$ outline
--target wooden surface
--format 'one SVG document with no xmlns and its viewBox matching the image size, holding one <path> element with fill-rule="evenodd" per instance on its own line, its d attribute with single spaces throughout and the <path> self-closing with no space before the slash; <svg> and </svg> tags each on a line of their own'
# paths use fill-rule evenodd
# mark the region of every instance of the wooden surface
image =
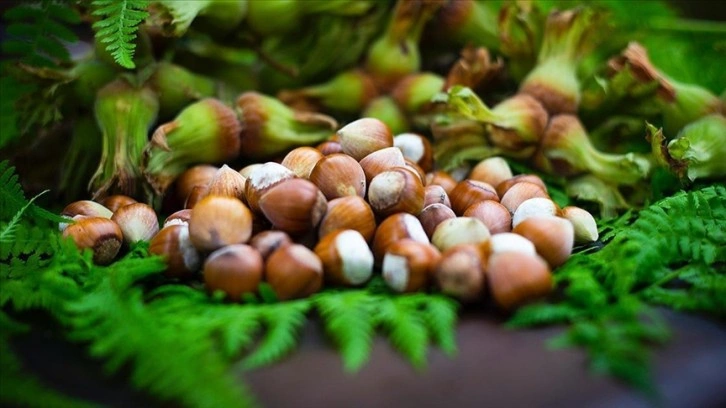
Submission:
<svg viewBox="0 0 726 408">
<path fill-rule="evenodd" d="M 380 337 L 376 342 L 371 361 L 357 374 L 344 374 L 339 357 L 328 343 L 319 325 L 314 322 L 306 326 L 298 351 L 279 364 L 240 375 L 241 380 L 247 383 L 263 407 L 524 407 L 650 407 L 650 403 L 627 387 L 609 378 L 597 376 L 588 372 L 584 352 L 576 349 L 547 350 L 545 341 L 563 330 L 557 327 L 532 330 L 508 330 L 486 312 L 467 312 L 461 318 L 458 330 L 459 354 L 451 359 L 434 349 L 430 354 L 428 367 L 420 373 L 414 370 Z M 673 330 L 673 339 L 665 346 L 656 350 L 653 366 L 665 407 L 726 407 L 726 324 L 684 314 L 664 312 Z M 17 337 L 14 345 L 28 368 L 45 382 L 67 393 L 111 406 L 161 406 L 143 393 L 129 388 L 125 383 L 126 373 L 106 378 L 99 364 L 87 358 L 82 347 L 60 341 L 53 330 L 36 330 L 30 334 Z"/>
</svg>

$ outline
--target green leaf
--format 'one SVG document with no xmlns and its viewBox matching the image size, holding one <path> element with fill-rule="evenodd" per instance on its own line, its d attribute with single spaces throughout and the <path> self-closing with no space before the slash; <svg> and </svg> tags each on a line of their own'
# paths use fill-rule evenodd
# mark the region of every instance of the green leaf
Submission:
<svg viewBox="0 0 726 408">
<path fill-rule="evenodd" d="M 93 28 L 96 32 L 96 38 L 102 43 L 107 44 L 106 48 L 118 64 L 127 69 L 135 69 L 135 64 L 133 60 L 136 45 L 133 41 L 137 38 L 138 25 L 150 15 L 147 11 L 149 2 L 145 0 L 95 0 L 91 3 L 94 9 L 93 15 L 102 17 L 102 19 L 93 24 Z"/>
</svg>

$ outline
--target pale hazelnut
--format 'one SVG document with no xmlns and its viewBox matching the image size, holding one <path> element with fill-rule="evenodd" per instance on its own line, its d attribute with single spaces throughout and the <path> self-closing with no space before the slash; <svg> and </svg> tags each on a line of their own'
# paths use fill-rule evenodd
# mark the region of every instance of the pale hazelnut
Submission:
<svg viewBox="0 0 726 408">
<path fill-rule="evenodd" d="M 539 185 L 544 192 L 548 191 L 544 182 L 539 176 L 532 174 L 521 174 L 512 177 L 508 179 L 502 181 L 495 186 L 498 194 L 500 198 L 503 198 L 507 191 L 513 186 L 518 183 L 522 182 L 526 182 L 534 184 Z"/>
<path fill-rule="evenodd" d="M 358 286 L 368 281 L 373 274 L 374 258 L 365 239 L 357 230 L 339 230 L 323 236 L 313 250 L 322 261 L 325 279 L 337 285 L 352 286 Z"/>
<path fill-rule="evenodd" d="M 361 118 L 342 127 L 337 133 L 343 152 L 351 156 L 356 160 L 360 160 L 371 153 L 384 148 L 393 146 L 393 137 L 390 130 L 386 124 L 379 120 L 374 118 Z"/>
<path fill-rule="evenodd" d="M 574 229 L 575 243 L 582 244 L 597 241 L 599 235 L 596 222 L 593 216 L 587 211 L 581 208 L 573 206 L 567 206 L 562 209 L 558 215 L 570 221 L 573 225 Z"/>
<path fill-rule="evenodd" d="M 481 161 L 473 167 L 468 177 L 473 180 L 484 182 L 492 186 L 497 186 L 504 181 L 512 178 L 513 177 L 511 169 L 506 160 L 500 157 L 491 157 Z"/>
<path fill-rule="evenodd" d="M 86 217 L 98 217 L 110 219 L 114 215 L 112 211 L 101 204 L 90 200 L 80 200 L 69 204 L 64 208 L 60 214 L 64 218 L 68 218 L 70 221 L 77 217 L 79 218 Z M 70 223 L 59 223 L 59 231 L 64 231 Z"/>
<path fill-rule="evenodd" d="M 159 229 L 159 222 L 156 214 L 153 208 L 146 204 L 142 203 L 135 203 L 119 208 L 110 219 L 117 223 L 121 229 L 124 239 L 127 244 L 131 244 L 141 241 L 148 241 L 158 233 Z"/>
<path fill-rule="evenodd" d="M 491 254 L 501 252 L 519 252 L 524 254 L 533 255 L 537 253 L 534 244 L 526 238 L 518 234 L 512 233 L 499 233 L 491 236 L 489 240 L 484 241 L 480 246 L 482 253 L 485 257 L 489 257 Z"/>
<path fill-rule="evenodd" d="M 562 265 L 570 256 L 573 248 L 574 240 L 574 228 L 568 220 L 557 217 L 531 217 L 523 221 L 512 229 L 514 233 L 521 235 L 531 241 L 534 245 L 538 254 L 546 260 L 552 268 Z"/>
<path fill-rule="evenodd" d="M 173 213 L 166 218 L 162 227 L 165 227 L 173 225 L 188 225 L 189 220 L 191 217 L 192 209 L 183 209 Z"/>
<path fill-rule="evenodd" d="M 404 157 L 419 165 L 425 172 L 431 171 L 433 164 L 433 150 L 430 141 L 425 137 L 421 135 L 413 133 L 402 133 L 393 137 L 393 145 L 401 150 Z"/>
<path fill-rule="evenodd" d="M 458 217 L 456 218 L 448 219 L 441 222 L 436 228 L 432 236 L 431 241 L 434 246 L 443 252 L 449 248 L 461 244 L 479 244 L 489 239 L 491 235 L 488 229 L 482 222 L 477 219 L 468 217 Z"/>
<path fill-rule="evenodd" d="M 245 202 L 245 187 L 246 179 L 239 172 L 232 169 L 228 165 L 224 165 L 218 169 L 215 175 L 210 182 L 209 185 L 208 195 L 224 196 L 238 198 L 240 201 Z"/>
</svg>

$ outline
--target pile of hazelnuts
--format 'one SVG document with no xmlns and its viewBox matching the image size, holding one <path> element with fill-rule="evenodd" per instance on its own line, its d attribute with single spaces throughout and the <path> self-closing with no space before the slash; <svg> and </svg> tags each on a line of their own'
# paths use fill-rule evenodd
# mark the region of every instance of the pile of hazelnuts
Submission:
<svg viewBox="0 0 726 408">
<path fill-rule="evenodd" d="M 466 302 L 480 300 L 489 295 L 497 305 L 507 310 L 548 294 L 553 288 L 551 270 L 567 261 L 575 244 L 596 241 L 599 235 L 593 215 L 578 207 L 560 207 L 549 197 L 545 184 L 536 174 L 513 175 L 506 161 L 498 157 L 487 158 L 457 176 L 434 169 L 431 143 L 423 136 L 411 133 L 393 136 L 387 126 L 377 119 L 363 118 L 342 127 L 333 138 L 315 147 L 299 147 L 289 152 L 281 161 L 252 164 L 237 171 L 225 165 L 220 168 L 205 164 L 190 168 L 175 180 L 176 193 L 186 207 L 166 217 L 161 230 L 155 210 L 126 196 L 111 196 L 99 202 L 81 201 L 70 204 L 61 214 L 75 221 L 60 228 L 82 248 L 93 248 L 95 263 L 111 263 L 124 243 L 150 240 L 150 252 L 166 259 L 168 277 L 185 279 L 202 278 L 208 291 L 223 291 L 230 300 L 240 300 L 245 293 L 255 293 L 260 283 L 265 281 L 281 300 L 311 296 L 326 284 L 352 287 L 364 285 L 377 271 L 394 292 L 416 292 L 436 286 L 443 292 Z"/>
</svg>

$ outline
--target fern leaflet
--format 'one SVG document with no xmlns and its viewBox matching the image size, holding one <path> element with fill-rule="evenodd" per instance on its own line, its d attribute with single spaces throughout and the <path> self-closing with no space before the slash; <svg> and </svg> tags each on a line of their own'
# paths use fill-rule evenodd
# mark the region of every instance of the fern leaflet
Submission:
<svg viewBox="0 0 726 408">
<path fill-rule="evenodd" d="M 93 15 L 103 18 L 92 25 L 100 42 L 106 44 L 106 50 L 110 52 L 117 63 L 123 67 L 129 69 L 136 68 L 133 59 L 136 46 L 134 42 L 137 36 L 138 26 L 149 14 L 147 10 L 149 2 L 145 0 L 95 0 L 91 3 L 94 8 Z"/>
</svg>

